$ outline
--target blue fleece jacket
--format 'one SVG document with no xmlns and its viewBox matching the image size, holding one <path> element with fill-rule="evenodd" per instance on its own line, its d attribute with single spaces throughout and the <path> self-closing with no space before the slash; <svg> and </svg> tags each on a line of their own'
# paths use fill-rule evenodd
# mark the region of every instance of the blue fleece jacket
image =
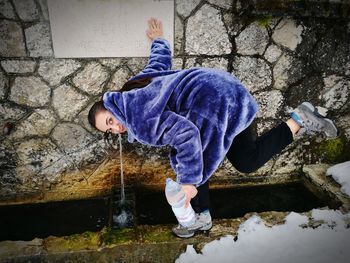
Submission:
<svg viewBox="0 0 350 263">
<path fill-rule="evenodd" d="M 129 80 L 148 76 L 152 76 L 152 82 L 145 87 L 125 92 L 106 92 L 103 97 L 104 105 L 127 129 L 129 142 L 136 140 L 141 143 L 153 146 L 171 145 L 170 158 L 170 163 L 177 176 L 177 182 L 184 184 L 192 184 L 196 186 L 204 184 L 215 171 L 223 160 L 235 136 L 247 127 L 252 121 L 258 109 L 257 103 L 240 82 L 228 72 L 216 69 L 197 67 L 181 70 L 171 70 L 172 60 L 170 45 L 165 39 L 155 38 L 151 46 L 151 52 L 147 66 L 138 74 Z"/>
</svg>

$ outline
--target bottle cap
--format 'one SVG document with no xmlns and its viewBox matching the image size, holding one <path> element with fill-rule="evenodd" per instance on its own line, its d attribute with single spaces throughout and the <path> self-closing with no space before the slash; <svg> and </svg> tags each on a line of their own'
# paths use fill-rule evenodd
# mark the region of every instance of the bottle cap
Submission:
<svg viewBox="0 0 350 263">
<path fill-rule="evenodd" d="M 166 184 L 167 184 L 173 180 L 170 178 L 166 178 Z"/>
</svg>

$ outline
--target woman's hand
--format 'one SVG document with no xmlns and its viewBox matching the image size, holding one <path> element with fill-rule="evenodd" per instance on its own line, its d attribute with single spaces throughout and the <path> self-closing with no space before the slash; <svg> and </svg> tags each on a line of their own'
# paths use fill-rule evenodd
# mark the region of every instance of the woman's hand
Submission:
<svg viewBox="0 0 350 263">
<path fill-rule="evenodd" d="M 185 193 L 186 197 L 185 208 L 187 208 L 189 206 L 190 202 L 191 199 L 196 196 L 197 192 L 198 192 L 195 186 L 191 185 L 187 185 L 186 184 L 182 185 L 183 190 Z"/>
<path fill-rule="evenodd" d="M 148 20 L 148 23 L 149 27 L 146 33 L 149 39 L 152 41 L 156 38 L 158 37 L 163 38 L 163 34 L 162 23 L 156 19 L 152 17 L 152 18 Z"/>
</svg>

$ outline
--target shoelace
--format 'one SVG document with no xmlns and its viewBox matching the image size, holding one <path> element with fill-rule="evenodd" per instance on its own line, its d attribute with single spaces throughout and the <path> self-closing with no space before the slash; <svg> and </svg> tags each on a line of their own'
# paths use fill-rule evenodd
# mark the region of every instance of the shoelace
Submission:
<svg viewBox="0 0 350 263">
<path fill-rule="evenodd" d="M 320 122 L 314 123 L 316 122 L 311 122 L 310 120 L 306 120 L 304 127 L 305 128 L 307 132 L 311 132 L 314 133 L 320 130 L 324 126 L 319 123 Z"/>
</svg>

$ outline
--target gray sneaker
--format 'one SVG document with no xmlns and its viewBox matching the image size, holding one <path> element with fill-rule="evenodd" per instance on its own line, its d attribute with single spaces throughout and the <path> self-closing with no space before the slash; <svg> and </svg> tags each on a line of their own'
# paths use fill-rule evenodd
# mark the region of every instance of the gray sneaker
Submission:
<svg viewBox="0 0 350 263">
<path fill-rule="evenodd" d="M 195 223 L 191 226 L 187 227 L 185 227 L 181 225 L 180 224 L 172 229 L 172 232 L 177 236 L 183 238 L 187 238 L 191 237 L 198 231 L 206 231 L 211 229 L 212 225 L 212 221 L 211 216 L 209 211 L 205 211 L 207 212 L 197 213 L 196 215 L 196 219 Z"/>
<path fill-rule="evenodd" d="M 304 133 L 308 134 L 312 134 L 318 132 L 324 133 L 327 137 L 332 138 L 337 137 L 338 132 L 336 127 L 332 121 L 319 114 L 317 110 L 311 103 L 307 102 L 303 102 L 291 113 L 291 117 L 303 128 L 299 131 L 297 135 L 300 135 Z"/>
</svg>

